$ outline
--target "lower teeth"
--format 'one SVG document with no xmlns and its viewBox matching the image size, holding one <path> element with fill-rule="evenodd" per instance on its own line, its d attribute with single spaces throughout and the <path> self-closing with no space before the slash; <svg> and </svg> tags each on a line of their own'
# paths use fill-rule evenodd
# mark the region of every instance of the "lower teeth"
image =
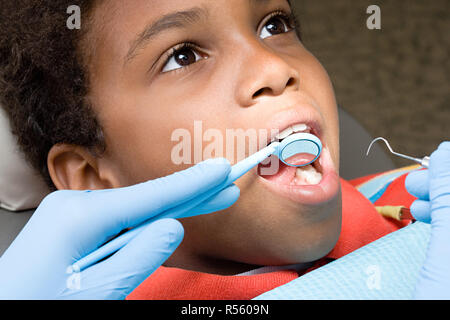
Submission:
<svg viewBox="0 0 450 320">
<path fill-rule="evenodd" d="M 312 165 L 308 165 L 303 167 L 298 167 L 296 170 L 296 175 L 293 180 L 292 184 L 297 185 L 315 185 L 320 183 L 322 179 L 322 174 L 315 169 Z"/>
</svg>

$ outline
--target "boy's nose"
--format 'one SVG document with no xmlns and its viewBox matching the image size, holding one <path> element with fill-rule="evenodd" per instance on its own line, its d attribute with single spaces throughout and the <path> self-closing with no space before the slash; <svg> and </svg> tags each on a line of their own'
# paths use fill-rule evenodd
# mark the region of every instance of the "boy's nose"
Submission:
<svg viewBox="0 0 450 320">
<path fill-rule="evenodd" d="M 241 106 L 248 107 L 254 105 L 260 98 L 268 96 L 279 96 L 287 91 L 299 89 L 300 81 L 300 77 L 298 71 L 292 67 L 277 53 L 270 50 L 262 49 L 265 52 L 261 53 L 261 48 L 257 54 L 248 57 L 247 61 L 241 64 L 241 73 L 240 71 L 241 80 L 238 84 L 237 91 L 237 98 Z"/>
</svg>

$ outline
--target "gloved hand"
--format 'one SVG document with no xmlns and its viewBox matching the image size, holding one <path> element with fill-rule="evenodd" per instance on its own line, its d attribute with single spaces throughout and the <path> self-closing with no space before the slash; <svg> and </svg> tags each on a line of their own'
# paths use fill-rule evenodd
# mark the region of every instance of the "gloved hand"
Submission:
<svg viewBox="0 0 450 320">
<path fill-rule="evenodd" d="M 443 142 L 435 152 L 431 155 L 429 169 L 413 172 L 408 175 L 405 184 L 408 192 L 419 199 L 414 202 L 411 207 L 411 212 L 416 219 L 424 222 L 431 223 L 431 236 L 427 251 L 426 259 L 420 273 L 416 288 L 415 299 L 450 299 L 450 142 Z"/>
<path fill-rule="evenodd" d="M 57 191 L 46 197 L 25 227 L 0 259 L 0 299 L 123 299 L 164 262 L 173 252 L 181 242 L 184 232 L 180 223 L 172 219 L 163 219 L 154 221 L 114 255 L 78 273 L 72 274 L 65 273 L 68 267 L 81 258 L 85 256 L 125 229 L 136 226 L 151 218 L 159 216 L 169 209 L 181 205 L 225 181 L 231 169 L 230 164 L 224 159 L 213 159 L 201 163 L 189 169 L 169 176 L 126 188 L 94 191 Z M 204 214 L 224 209 L 232 205 L 239 198 L 239 189 L 234 184 L 211 197 L 183 216 Z"/>
</svg>

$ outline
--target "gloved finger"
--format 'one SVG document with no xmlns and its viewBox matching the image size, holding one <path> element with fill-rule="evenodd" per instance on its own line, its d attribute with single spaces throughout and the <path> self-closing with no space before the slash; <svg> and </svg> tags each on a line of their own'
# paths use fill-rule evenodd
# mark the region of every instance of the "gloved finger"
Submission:
<svg viewBox="0 0 450 320">
<path fill-rule="evenodd" d="M 429 169 L 430 189 L 431 221 L 432 225 L 431 234 L 427 250 L 426 259 L 419 275 L 419 279 L 416 286 L 415 298 L 432 299 L 448 299 L 449 295 L 450 279 L 448 271 L 450 264 L 450 231 L 450 142 L 444 142 L 439 147 L 430 157 Z"/>
<path fill-rule="evenodd" d="M 436 221 L 450 220 L 450 217 L 448 213 L 450 208 L 450 142 L 447 141 L 440 144 L 438 148 L 430 157 L 430 165 L 429 169 L 430 173 L 430 197 L 432 209 L 433 220 L 436 219 Z"/>
<path fill-rule="evenodd" d="M 125 188 L 94 191 L 85 194 L 84 204 L 91 213 L 96 213 L 89 216 L 89 226 L 98 226 L 97 231 L 100 237 L 115 235 L 125 228 L 133 227 L 168 210 L 192 199 L 224 182 L 231 170 L 231 166 L 226 159 L 219 158 L 205 161 L 186 170 L 177 172 L 172 175 Z"/>
<path fill-rule="evenodd" d="M 185 212 L 176 214 L 177 218 L 185 218 L 218 211 L 222 210 L 230 206 L 238 199 L 240 192 L 239 187 L 232 185 L 214 194 L 201 202 L 196 202 L 193 204 L 188 203 L 181 206 L 181 209 L 186 210 Z M 139 226 L 128 231 L 119 238 L 109 242 L 98 251 L 97 251 L 88 257 L 78 257 L 81 258 L 87 258 L 82 261 L 78 261 L 74 267 L 76 269 L 84 269 L 88 265 L 92 264 L 92 260 L 97 261 L 126 245 L 133 237 L 141 232 L 150 224 L 151 224 L 158 220 L 170 218 L 174 216 L 173 212 L 165 214 L 164 213 L 157 217 L 150 220 Z M 188 205 L 188 209 L 184 207 Z M 82 251 L 87 252 L 87 249 Z"/>
<path fill-rule="evenodd" d="M 441 143 L 436 151 L 434 151 L 430 157 L 430 167 L 429 165 L 430 177 L 432 179 L 441 178 L 446 179 L 450 179 L 450 141 L 446 141 Z"/>
<path fill-rule="evenodd" d="M 405 186 L 408 192 L 415 197 L 424 200 L 429 201 L 429 174 L 428 170 L 420 170 L 418 171 L 414 171 L 408 174 L 405 181 Z"/>
<path fill-rule="evenodd" d="M 412 204 L 410 208 L 411 213 L 416 220 L 426 223 L 431 223 L 431 205 L 429 201 L 419 200 L 415 200 Z"/>
<path fill-rule="evenodd" d="M 63 294 L 73 299 L 86 299 L 85 294 L 86 292 L 95 297 L 102 297 L 102 299 L 123 299 L 165 262 L 178 246 L 181 243 L 184 233 L 181 223 L 173 219 L 162 219 L 154 222 L 144 229 L 124 247 L 112 256 L 102 262 L 94 265 L 80 273 L 81 276 L 77 288 L 69 290 Z"/>
<path fill-rule="evenodd" d="M 215 195 L 206 200 L 190 211 L 188 215 L 184 216 L 187 217 L 199 215 L 206 214 L 218 211 L 223 210 L 233 205 L 238 199 L 240 195 L 240 190 L 237 186 L 233 184 Z"/>
</svg>

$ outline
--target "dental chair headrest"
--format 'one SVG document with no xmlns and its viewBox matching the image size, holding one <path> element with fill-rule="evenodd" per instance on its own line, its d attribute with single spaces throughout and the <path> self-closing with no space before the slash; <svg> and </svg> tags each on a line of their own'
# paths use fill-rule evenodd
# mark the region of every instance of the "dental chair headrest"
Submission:
<svg viewBox="0 0 450 320">
<path fill-rule="evenodd" d="M 0 207 L 12 211 L 18 211 L 36 208 L 44 197 L 50 192 L 44 181 L 32 168 L 25 160 L 23 155 L 20 151 L 15 138 L 11 132 L 9 122 L 5 112 L 0 104 L 0 198 Z"/>
</svg>

